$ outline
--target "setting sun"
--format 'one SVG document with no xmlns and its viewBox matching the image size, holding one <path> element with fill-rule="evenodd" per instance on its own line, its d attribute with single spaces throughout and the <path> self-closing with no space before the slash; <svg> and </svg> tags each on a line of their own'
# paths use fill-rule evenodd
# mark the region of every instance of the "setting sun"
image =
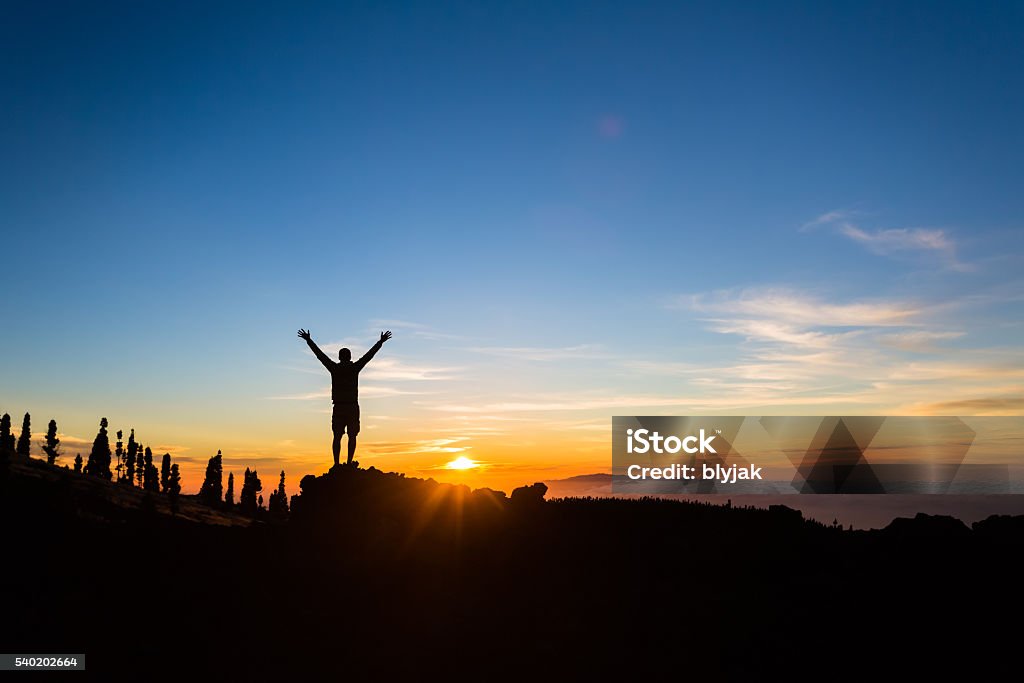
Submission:
<svg viewBox="0 0 1024 683">
<path fill-rule="evenodd" d="M 463 470 L 479 467 L 478 463 L 467 457 L 461 456 L 449 462 L 444 466 L 448 469 Z"/>
</svg>

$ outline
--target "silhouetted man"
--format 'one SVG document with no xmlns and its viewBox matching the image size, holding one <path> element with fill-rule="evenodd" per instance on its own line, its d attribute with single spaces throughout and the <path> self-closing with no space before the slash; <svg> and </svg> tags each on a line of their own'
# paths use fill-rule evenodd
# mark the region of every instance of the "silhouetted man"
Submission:
<svg viewBox="0 0 1024 683">
<path fill-rule="evenodd" d="M 339 465 L 340 447 L 342 435 L 348 431 L 348 452 L 347 463 L 352 464 L 357 444 L 357 435 L 360 429 L 360 411 L 358 403 L 358 374 L 392 336 L 391 331 L 382 332 L 379 341 L 358 360 L 353 363 L 351 351 L 346 347 L 339 350 L 339 362 L 332 361 L 312 340 L 309 330 L 299 329 L 298 336 L 306 341 L 311 350 L 330 373 L 332 378 L 332 400 L 334 405 L 332 421 L 333 437 L 332 449 L 335 466 Z"/>
</svg>

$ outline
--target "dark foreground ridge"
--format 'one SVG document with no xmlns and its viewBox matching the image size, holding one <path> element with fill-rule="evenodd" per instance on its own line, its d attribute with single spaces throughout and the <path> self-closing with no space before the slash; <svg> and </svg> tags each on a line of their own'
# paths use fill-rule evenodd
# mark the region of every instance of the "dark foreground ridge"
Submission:
<svg viewBox="0 0 1024 683">
<path fill-rule="evenodd" d="M 575 499 L 544 501 L 545 486 L 522 487 L 509 495 L 351 467 L 303 479 L 288 520 L 254 521 L 183 496 L 176 514 L 140 493 L 31 461 L 12 465 L 0 484 L 7 573 L 3 586 L 3 650 L 10 652 L 86 652 L 89 671 L 127 674 L 148 680 L 220 677 L 229 680 L 378 678 L 537 679 L 709 675 L 715 678 L 815 677 L 844 678 L 873 671 L 884 655 L 919 672 L 962 664 L 978 671 L 1012 665 L 1012 657 L 975 658 L 982 646 L 1001 651 L 1016 635 L 997 628 L 999 614 L 1013 614 L 1021 605 L 1018 577 L 1024 538 L 1024 518 L 993 517 L 969 527 L 955 519 L 920 515 L 877 531 L 848 531 L 803 519 L 800 513 L 780 506 L 768 510 L 659 500 Z"/>
</svg>

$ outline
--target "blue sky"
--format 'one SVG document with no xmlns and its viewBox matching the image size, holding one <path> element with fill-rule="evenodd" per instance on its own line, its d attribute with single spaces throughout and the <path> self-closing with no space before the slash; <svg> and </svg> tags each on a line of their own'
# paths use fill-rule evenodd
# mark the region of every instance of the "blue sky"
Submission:
<svg viewBox="0 0 1024 683">
<path fill-rule="evenodd" d="M 581 432 L 617 413 L 761 409 L 804 395 L 792 410 L 857 406 L 862 412 L 926 410 L 930 400 L 999 401 L 1000 410 L 1020 409 L 1021 264 L 1024 169 L 1024 5 L 1017 3 L 585 3 L 522 3 L 502 9 L 476 3 L 349 4 L 27 3 L 7 6 L 0 30 L 0 197 L 7 324 L 0 340 L 0 410 L 56 416 L 70 437 L 90 438 L 99 415 L 139 428 L 196 459 L 222 440 L 245 458 L 316 459 L 326 434 L 324 399 L 274 400 L 321 392 L 323 382 L 293 331 L 309 326 L 318 340 L 367 347 L 382 324 L 397 332 L 365 404 L 381 417 L 382 458 L 414 454 L 426 423 L 486 461 L 489 448 L 447 417 L 470 419 L 473 404 L 501 423 L 530 416 L 520 428 L 479 427 L 502 437 L 501 459 L 515 462 L 510 443 L 533 452 L 553 413 L 571 413 Z M 607 447 L 594 440 L 585 465 L 597 467 Z M 864 365 L 886 371 L 865 378 Z"/>
</svg>

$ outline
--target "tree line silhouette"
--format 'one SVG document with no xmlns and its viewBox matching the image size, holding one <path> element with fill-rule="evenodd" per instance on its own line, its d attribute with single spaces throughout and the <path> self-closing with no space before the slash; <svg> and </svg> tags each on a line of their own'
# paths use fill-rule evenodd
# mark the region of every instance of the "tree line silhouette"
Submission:
<svg viewBox="0 0 1024 683">
<path fill-rule="evenodd" d="M 179 465 L 173 462 L 170 453 L 163 454 L 159 468 L 155 465 L 152 449 L 136 440 L 135 430 L 131 429 L 126 444 L 121 430 L 117 430 L 115 448 L 111 451 L 108 420 L 104 417 L 100 421 L 99 429 L 86 460 L 77 452 L 73 466 L 73 472 L 110 481 L 126 487 L 139 488 L 148 494 L 163 494 L 168 497 L 172 512 L 176 512 L 182 489 Z M 219 449 L 217 454 L 209 459 L 202 484 L 196 497 L 199 501 L 214 508 L 237 511 L 252 517 L 267 515 L 272 519 L 287 519 L 290 507 L 285 485 L 285 472 L 281 470 L 279 485 L 270 495 L 269 504 L 265 509 L 262 483 L 255 469 L 246 468 L 237 506 L 234 499 L 234 475 L 229 473 L 226 493 L 223 488 L 223 454 Z M 11 458 L 31 459 L 31 416 L 26 411 L 19 436 L 15 439 L 10 415 L 5 412 L 0 419 L 0 468 L 6 471 Z M 62 455 L 56 420 L 51 419 L 41 445 L 47 464 L 55 466 Z"/>
</svg>

